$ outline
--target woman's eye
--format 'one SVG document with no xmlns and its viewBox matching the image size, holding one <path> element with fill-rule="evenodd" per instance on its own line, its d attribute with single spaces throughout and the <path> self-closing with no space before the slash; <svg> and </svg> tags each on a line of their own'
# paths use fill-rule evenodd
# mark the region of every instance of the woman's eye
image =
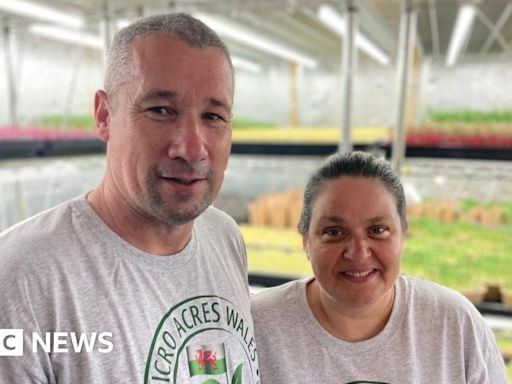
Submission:
<svg viewBox="0 0 512 384">
<path fill-rule="evenodd" d="M 380 235 L 385 234 L 389 231 L 388 230 L 386 227 L 382 226 L 375 226 L 377 227 L 372 227 L 370 230 L 371 233 L 375 235 Z"/>
<path fill-rule="evenodd" d="M 335 228 L 328 228 L 323 232 L 323 236 L 328 239 L 337 238 L 341 236 L 342 236 L 343 232 L 339 229 Z"/>
</svg>

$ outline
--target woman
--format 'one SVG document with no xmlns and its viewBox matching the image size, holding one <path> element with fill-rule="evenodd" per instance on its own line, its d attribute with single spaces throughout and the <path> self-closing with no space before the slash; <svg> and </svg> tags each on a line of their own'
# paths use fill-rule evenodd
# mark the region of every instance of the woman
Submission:
<svg viewBox="0 0 512 384">
<path fill-rule="evenodd" d="M 294 383 L 322 384 L 363 383 L 450 383 L 499 384 L 507 382 L 503 361 L 491 331 L 475 308 L 461 295 L 451 290 L 416 278 L 400 276 L 400 260 L 407 231 L 405 196 L 401 184 L 387 163 L 364 153 L 356 152 L 346 155 L 334 155 L 310 178 L 305 191 L 303 209 L 299 227 L 307 257 L 312 266 L 314 277 L 293 282 L 263 291 L 252 300 L 262 384 Z"/>
</svg>

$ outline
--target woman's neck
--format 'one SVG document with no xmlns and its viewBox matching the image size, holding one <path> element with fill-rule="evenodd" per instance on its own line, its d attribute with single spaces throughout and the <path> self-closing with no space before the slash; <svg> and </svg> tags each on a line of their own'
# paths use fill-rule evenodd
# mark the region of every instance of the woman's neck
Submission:
<svg viewBox="0 0 512 384">
<path fill-rule="evenodd" d="M 308 303 L 316 319 L 324 329 L 334 336 L 342 340 L 350 342 L 355 342 L 367 340 L 377 335 L 383 330 L 389 319 L 393 308 L 395 293 L 395 289 L 392 289 L 389 294 L 384 296 L 377 302 L 364 307 L 353 308 L 349 308 L 342 306 L 326 293 L 321 288 L 316 279 L 308 283 L 306 290 Z"/>
</svg>

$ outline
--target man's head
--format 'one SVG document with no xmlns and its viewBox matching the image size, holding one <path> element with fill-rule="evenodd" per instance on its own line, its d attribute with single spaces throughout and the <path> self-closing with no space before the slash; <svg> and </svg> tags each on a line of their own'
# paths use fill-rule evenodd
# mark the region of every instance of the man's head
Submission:
<svg viewBox="0 0 512 384">
<path fill-rule="evenodd" d="M 152 34 L 164 34 L 175 37 L 185 42 L 189 45 L 196 48 L 215 47 L 221 50 L 225 55 L 232 70 L 233 70 L 231 59 L 228 49 L 215 32 L 199 20 L 187 14 L 181 13 L 176 14 L 156 15 L 141 19 L 121 29 L 116 34 L 108 52 L 107 59 L 107 66 L 104 84 L 104 88 L 109 98 L 112 98 L 120 85 L 129 80 L 133 70 L 133 63 L 131 55 L 131 44 L 134 39 L 140 38 Z"/>
<path fill-rule="evenodd" d="M 116 36 L 109 54 L 108 67 L 105 83 L 106 92 L 98 90 L 95 101 L 95 111 L 97 130 L 100 138 L 107 142 L 107 172 L 103 182 L 106 198 L 157 225 L 176 225 L 192 221 L 212 203 L 220 188 L 230 152 L 233 93 L 233 72 L 228 50 L 215 33 L 202 23 L 188 15 L 178 14 L 145 18 L 121 30 Z"/>
</svg>

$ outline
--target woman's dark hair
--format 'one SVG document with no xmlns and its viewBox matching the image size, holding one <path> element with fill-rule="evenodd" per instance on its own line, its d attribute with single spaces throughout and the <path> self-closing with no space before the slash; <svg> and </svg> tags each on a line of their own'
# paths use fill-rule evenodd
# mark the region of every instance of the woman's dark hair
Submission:
<svg viewBox="0 0 512 384">
<path fill-rule="evenodd" d="M 374 179 L 380 181 L 389 191 L 394 197 L 398 214 L 400 218 L 402 229 L 406 231 L 408 226 L 406 216 L 406 202 L 402 184 L 387 161 L 379 159 L 367 153 L 361 152 L 352 152 L 345 154 L 337 154 L 330 156 L 322 166 L 309 178 L 304 194 L 303 207 L 298 227 L 299 232 L 305 237 L 309 229 L 313 205 L 316 199 L 326 182 L 344 176 L 354 176 Z"/>
</svg>

